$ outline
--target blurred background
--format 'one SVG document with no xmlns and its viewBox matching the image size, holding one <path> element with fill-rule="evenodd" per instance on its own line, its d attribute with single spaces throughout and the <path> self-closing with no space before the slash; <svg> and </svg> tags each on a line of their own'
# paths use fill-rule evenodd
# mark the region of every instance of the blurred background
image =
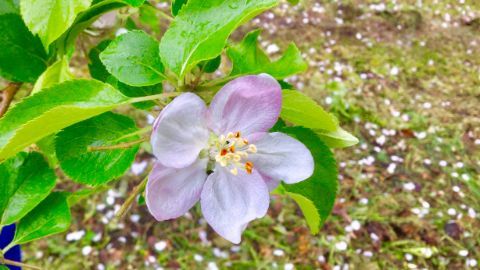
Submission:
<svg viewBox="0 0 480 270">
<path fill-rule="evenodd" d="M 141 154 L 127 175 L 115 183 L 111 189 L 80 202 L 72 209 L 75 219 L 69 232 L 24 246 L 26 262 L 48 269 L 255 269 L 369 269 L 477 269 L 480 259 L 480 0 L 317 1 L 300 0 L 298 4 L 283 2 L 276 8 L 261 15 L 235 32 L 231 41 L 238 41 L 250 30 L 262 28 L 261 45 L 273 57 L 280 55 L 291 42 L 295 42 L 309 64 L 307 72 L 287 80 L 298 89 L 309 95 L 339 118 L 343 127 L 361 140 L 359 144 L 349 148 L 335 150 L 340 172 L 340 189 L 333 213 L 318 235 L 311 235 L 299 209 L 292 199 L 273 197 L 268 216 L 251 224 L 246 231 L 241 245 L 232 245 L 219 237 L 206 224 L 198 207 L 177 220 L 159 223 L 152 218 L 140 200 L 121 220 L 114 217 L 128 194 L 148 173 L 153 158 L 147 153 Z M 140 10 L 124 9 L 104 16 L 79 38 L 71 70 L 77 77 L 88 77 L 87 59 L 89 51 L 105 38 L 113 38 L 129 29 L 142 28 L 159 39 L 170 22 L 160 11 L 170 14 L 169 2 L 151 1 L 152 6 L 143 6 Z M 129 114 L 145 125 L 157 115 L 133 109 Z M 230 71 L 225 57 L 217 77 Z M 77 190 L 82 187 L 65 180 L 66 190 Z"/>
</svg>

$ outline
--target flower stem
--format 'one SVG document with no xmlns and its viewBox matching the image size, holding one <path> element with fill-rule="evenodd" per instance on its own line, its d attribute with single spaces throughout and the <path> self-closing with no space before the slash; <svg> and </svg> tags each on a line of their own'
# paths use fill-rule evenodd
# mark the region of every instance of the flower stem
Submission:
<svg viewBox="0 0 480 270">
<path fill-rule="evenodd" d="M 137 185 L 133 191 L 121 207 L 116 216 L 119 218 L 123 217 L 134 201 L 137 196 L 144 190 L 147 183 L 148 177 L 147 175 L 142 181 L 141 183 Z"/>
<path fill-rule="evenodd" d="M 116 144 L 117 145 L 98 146 L 90 146 L 87 148 L 89 152 L 98 151 L 108 150 L 121 149 L 125 149 L 129 148 L 133 146 L 141 143 L 148 140 L 148 138 L 142 138 L 140 139 L 128 142 Z"/>
</svg>

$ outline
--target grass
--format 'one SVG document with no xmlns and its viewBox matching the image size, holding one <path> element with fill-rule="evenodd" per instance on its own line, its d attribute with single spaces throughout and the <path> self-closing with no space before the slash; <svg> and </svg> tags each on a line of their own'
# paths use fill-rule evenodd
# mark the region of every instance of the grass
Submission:
<svg viewBox="0 0 480 270">
<path fill-rule="evenodd" d="M 420 7 L 413 1 L 389 1 L 384 8 L 375 1 L 324 1 L 320 2 L 304 1 L 294 7 L 285 3 L 246 26 L 233 37 L 238 41 L 247 30 L 259 27 L 265 29 L 262 34 L 263 45 L 275 44 L 284 50 L 290 41 L 295 41 L 311 65 L 307 72 L 288 80 L 338 116 L 347 129 L 360 138 L 360 145 L 335 151 L 339 162 L 341 188 L 333 214 L 318 235 L 310 235 L 307 226 L 294 202 L 286 198 L 275 197 L 272 201 L 268 216 L 251 224 L 245 234 L 241 245 L 233 246 L 220 238 L 205 224 L 197 207 L 186 216 L 174 221 L 156 223 L 143 206 L 135 206 L 122 221 L 112 217 L 132 188 L 143 177 L 131 174 L 118 181 L 109 193 L 96 195 L 74 207 L 75 220 L 70 232 L 84 231 L 84 236 L 75 241 L 67 241 L 64 234 L 25 246 L 27 262 L 49 269 L 151 269 L 164 268 L 201 269 L 208 268 L 261 269 L 283 268 L 312 269 L 471 269 L 480 257 L 480 180 L 478 176 L 480 171 L 480 30 L 475 22 L 480 16 L 479 1 L 427 1 Z"/>
</svg>

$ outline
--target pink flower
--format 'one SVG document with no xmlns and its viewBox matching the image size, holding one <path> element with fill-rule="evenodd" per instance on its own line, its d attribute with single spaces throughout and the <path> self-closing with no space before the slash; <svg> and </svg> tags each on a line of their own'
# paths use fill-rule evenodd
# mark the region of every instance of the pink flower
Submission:
<svg viewBox="0 0 480 270">
<path fill-rule="evenodd" d="M 281 108 L 281 89 L 277 81 L 268 75 L 263 74 L 256 76 L 247 76 L 236 79 L 225 85 L 216 95 L 208 108 L 198 96 L 192 93 L 185 93 L 174 99 L 161 113 L 154 124 L 151 142 L 157 161 L 150 175 L 146 190 L 146 200 L 149 211 L 159 221 L 180 217 L 200 200 L 201 208 L 205 219 L 216 232 L 226 239 L 234 243 L 240 243 L 242 234 L 249 222 L 266 214 L 269 204 L 269 191 L 276 187 L 280 180 L 290 184 L 305 180 L 313 174 L 314 162 L 310 152 L 302 143 L 291 137 L 279 132 L 268 133 L 278 119 Z"/>
</svg>

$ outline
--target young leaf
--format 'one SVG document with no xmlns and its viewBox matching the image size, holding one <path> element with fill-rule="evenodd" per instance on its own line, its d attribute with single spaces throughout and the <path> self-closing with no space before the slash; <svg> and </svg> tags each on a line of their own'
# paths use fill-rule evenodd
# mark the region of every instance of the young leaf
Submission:
<svg viewBox="0 0 480 270">
<path fill-rule="evenodd" d="M 189 0 L 177 16 L 172 24 L 164 35 L 160 43 L 160 55 L 165 66 L 169 68 L 182 79 L 191 68 L 201 61 L 214 58 L 220 54 L 224 47 L 228 36 L 242 23 L 277 4 L 277 0 L 213 0 L 209 1 L 197 0 Z"/>
<path fill-rule="evenodd" d="M 67 1 L 57 0 L 39 0 L 35 1 L 25 0 L 20 0 L 20 8 L 22 16 L 28 27 L 33 34 L 38 34 L 45 48 L 48 48 L 49 45 L 63 34 L 73 23 L 78 13 L 86 9 L 90 6 L 91 0 L 71 0 Z"/>
<path fill-rule="evenodd" d="M 338 127 L 335 131 L 317 130 L 316 131 L 317 134 L 328 147 L 333 148 L 343 148 L 351 146 L 357 144 L 359 141 L 356 137 L 351 134 L 340 127 Z"/>
<path fill-rule="evenodd" d="M 313 131 L 306 128 L 298 127 L 290 127 L 282 129 L 283 132 L 292 136 L 304 143 L 311 152 L 314 158 L 315 166 L 313 175 L 307 180 L 291 185 L 283 184 L 283 188 L 286 194 L 290 195 L 299 205 L 306 219 L 312 234 L 318 233 L 320 228 L 328 217 L 333 208 L 336 196 L 338 185 L 338 173 L 335 160 L 332 153 L 329 149 L 316 135 Z"/>
<path fill-rule="evenodd" d="M 312 129 L 322 129 L 328 131 L 336 131 L 338 126 L 336 118 L 327 112 L 309 97 L 296 90 L 282 90 L 283 101 L 281 113 L 281 118 L 296 125 L 300 125 Z"/>
<path fill-rule="evenodd" d="M 100 59 L 110 73 L 118 79 L 119 81 L 132 86 L 145 86 L 154 85 L 162 82 L 165 78 L 163 65 L 159 56 L 158 42 L 142 31 L 132 31 L 118 37 L 108 45 L 106 49 L 100 54 Z"/>
<path fill-rule="evenodd" d="M 14 239 L 12 244 L 22 244 L 41 238 L 66 231 L 69 227 L 71 222 L 71 216 L 69 206 L 67 202 L 67 195 L 63 193 L 53 192 L 34 209 L 19 221 Z"/>
<path fill-rule="evenodd" d="M 55 185 L 56 176 L 53 170 L 49 168 L 48 164 L 42 155 L 36 152 L 29 153 L 20 153 L 16 156 L 0 164 L 0 221 L 0 225 L 6 225 L 11 224 L 20 219 L 28 213 L 44 199 L 46 198 Z"/>
<path fill-rule="evenodd" d="M 5 14 L 0 16 L 0 76 L 8 80 L 18 82 L 34 82 L 42 72 L 46 69 L 47 56 L 39 39 L 31 34 L 18 14 Z"/>
<path fill-rule="evenodd" d="M 138 144 L 121 149 L 103 150 L 89 150 L 89 146 L 108 146 L 138 140 L 139 135 L 124 137 L 125 136 L 138 131 L 133 120 L 125 116 L 108 112 L 68 127 L 59 133 L 56 140 L 56 153 L 62 169 L 67 175 L 77 182 L 94 186 L 105 183 L 124 174 L 131 165 L 139 148 Z"/>
<path fill-rule="evenodd" d="M 239 75 L 250 74 L 267 73 L 278 79 L 282 79 L 288 76 L 305 71 L 307 68 L 307 64 L 303 59 L 300 52 L 295 44 L 291 43 L 283 55 L 277 60 L 272 62 L 264 51 L 258 46 L 258 37 L 261 31 L 259 30 L 254 30 L 245 36 L 242 42 L 227 49 L 227 55 L 232 62 L 233 67 L 230 75 Z"/>
<path fill-rule="evenodd" d="M 53 64 L 46 69 L 43 73 L 37 80 L 35 84 L 31 94 L 36 93 L 42 89 L 50 87 L 54 85 L 74 78 L 69 69 L 69 65 L 67 57 L 64 57 Z"/>
<path fill-rule="evenodd" d="M 12 156 L 31 144 L 61 129 L 73 124 L 110 110 L 121 105 L 132 101 L 109 85 L 97 81 L 89 80 L 72 80 L 53 86 L 23 100 L 7 112 L 0 120 L 0 162 Z"/>
</svg>

